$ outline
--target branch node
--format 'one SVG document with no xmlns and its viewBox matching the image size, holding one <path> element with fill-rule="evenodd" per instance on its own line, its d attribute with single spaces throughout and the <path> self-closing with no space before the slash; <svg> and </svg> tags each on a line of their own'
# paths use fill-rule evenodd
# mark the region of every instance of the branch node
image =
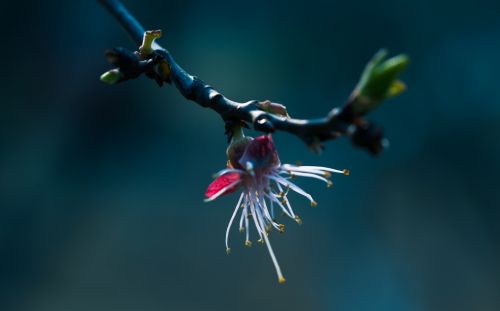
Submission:
<svg viewBox="0 0 500 311">
<path fill-rule="evenodd" d="M 267 133 L 271 133 L 275 131 L 275 128 L 272 122 L 270 121 L 265 113 L 259 115 L 255 118 L 254 125 L 254 129 L 260 131 Z"/>
</svg>

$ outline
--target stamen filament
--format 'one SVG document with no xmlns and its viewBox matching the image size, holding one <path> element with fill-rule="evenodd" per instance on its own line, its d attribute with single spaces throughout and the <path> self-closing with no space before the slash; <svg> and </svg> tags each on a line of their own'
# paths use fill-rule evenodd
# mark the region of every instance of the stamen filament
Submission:
<svg viewBox="0 0 500 311">
<path fill-rule="evenodd" d="M 263 206 L 263 210 L 265 218 L 267 218 L 267 221 L 274 227 L 278 230 L 280 230 L 279 227 L 279 226 L 273 219 L 269 213 L 266 202 L 265 201 L 264 197 L 262 197 L 262 201 L 260 205 Z"/>
<path fill-rule="evenodd" d="M 281 284 L 285 282 L 286 281 L 283 275 L 280 267 L 278 262 L 271 245 L 269 240 L 266 234 L 264 234 L 264 240 L 273 263 L 278 277 L 278 282 Z"/>
<path fill-rule="evenodd" d="M 298 172 L 302 172 L 311 173 L 319 175 L 325 175 L 323 174 L 328 171 L 323 170 L 312 169 L 302 168 L 304 167 L 299 167 L 288 164 L 284 164 L 280 167 L 281 171 Z"/>
<path fill-rule="evenodd" d="M 239 224 L 239 228 L 240 232 L 243 232 L 244 228 L 243 226 L 243 222 L 245 217 L 246 212 L 247 198 L 248 197 L 244 196 L 244 204 L 243 202 L 244 208 L 242 210 Z M 243 193 L 242 193 L 243 195 L 245 194 Z"/>
<path fill-rule="evenodd" d="M 277 203 L 278 205 L 288 217 L 293 218 L 293 217 L 281 203 L 276 197 L 270 195 L 274 195 L 275 194 L 268 195 L 266 194 L 267 197 Z"/>
<path fill-rule="evenodd" d="M 307 177 L 318 179 L 325 182 L 325 183 L 329 184 L 329 180 L 321 176 L 316 175 L 316 174 L 309 173 L 297 172 L 292 173 L 298 176 Z M 287 171 L 286 173 L 288 173 Z"/>
<path fill-rule="evenodd" d="M 288 191 L 289 193 L 290 188 L 291 187 L 287 186 L 286 191 L 283 192 L 283 190 L 281 186 L 278 182 L 274 181 L 276 184 L 279 190 L 283 193 L 281 196 L 283 200 L 283 204 L 284 202 L 288 208 L 288 209 L 290 212 L 290 217 L 292 218 L 296 217 L 295 216 L 294 212 L 289 203 L 289 201 L 287 197 Z"/>
<path fill-rule="evenodd" d="M 243 192 L 240 196 L 240 197 L 228 224 L 226 231 L 225 241 L 226 247 L 226 251 L 229 252 L 230 250 L 228 243 L 229 232 L 232 224 L 237 213 L 240 207 L 240 204 L 244 196 L 244 194 Z"/>
<path fill-rule="evenodd" d="M 264 231 L 260 226 L 258 220 L 257 222 L 257 217 L 253 201 L 251 201 L 250 204 L 250 209 L 252 217 L 254 221 L 254 224 L 256 228 L 260 238 L 262 239 L 262 233 L 266 234 L 265 233 Z"/>
<path fill-rule="evenodd" d="M 270 202 L 270 206 L 271 218 L 274 219 L 275 219 L 274 210 L 274 204 L 272 200 L 268 201 Z"/>
<path fill-rule="evenodd" d="M 294 213 L 290 203 L 289 204 L 289 200 L 286 200 L 285 203 L 289 210 L 290 210 L 293 217 L 294 218 L 298 217 L 294 214 Z"/>
<path fill-rule="evenodd" d="M 247 204 L 244 210 L 244 217 L 245 223 L 246 237 L 245 245 L 247 244 L 246 242 L 249 241 L 250 241 L 249 238 L 250 231 L 249 222 L 247 215 L 248 204 Z"/>
<path fill-rule="evenodd" d="M 320 170 L 332 172 L 332 173 L 345 174 L 345 171 L 347 170 L 339 170 L 326 167 L 316 166 L 300 166 L 301 168 L 310 169 Z"/>
<path fill-rule="evenodd" d="M 244 171 L 239 169 L 230 168 L 227 168 L 223 169 L 214 174 L 213 173 L 213 178 L 215 178 L 219 177 L 228 173 L 237 173 L 241 174 L 245 172 Z"/>
<path fill-rule="evenodd" d="M 299 187 L 290 181 L 283 178 L 284 177 L 278 176 L 269 175 L 270 178 L 275 180 L 281 184 L 285 186 L 290 186 L 291 189 L 297 193 L 302 195 L 311 201 L 312 202 L 310 203 L 315 202 L 311 195 L 307 193 Z"/>
</svg>

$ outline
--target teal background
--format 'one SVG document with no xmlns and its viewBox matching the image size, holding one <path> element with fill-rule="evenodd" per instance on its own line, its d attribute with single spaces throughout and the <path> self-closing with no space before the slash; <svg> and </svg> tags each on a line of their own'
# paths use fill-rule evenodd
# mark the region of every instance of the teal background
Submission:
<svg viewBox="0 0 500 311">
<path fill-rule="evenodd" d="M 266 248 L 256 244 L 249 250 L 243 246 L 244 237 L 235 230 L 231 235 L 232 255 L 225 255 L 224 232 L 237 196 L 231 195 L 206 205 L 201 201 L 212 174 L 225 165 L 224 125 L 218 115 L 183 99 L 173 87 L 160 88 L 145 78 L 110 87 L 100 82 L 98 76 L 109 68 L 102 51 L 115 46 L 135 48 L 121 28 L 96 1 L 1 1 L 0 18 L 2 24 L 0 116 L 0 311 L 159 310 L 500 310 L 500 216 L 499 175 L 500 98 L 498 72 L 500 65 L 500 1 L 318 1 L 129 1 L 124 2 L 148 29 L 164 29 L 163 43 L 183 66 L 235 100 L 268 99 L 285 104 L 293 117 L 308 118 L 321 116 L 347 99 L 367 60 L 381 47 L 411 56 L 411 64 L 403 76 L 409 91 L 381 106 L 370 118 L 383 126 L 392 146 L 378 158 L 352 147 L 346 138 L 330 142 L 321 156 L 313 155 L 298 138 L 279 132 L 274 137 L 282 161 L 351 169 L 351 177 L 335 176 L 333 189 L 326 190 L 321 182 L 302 180 L 298 182 L 320 202 L 314 210 L 298 195 L 291 199 L 304 224 L 300 227 L 288 220 L 285 235 L 272 234 L 272 243 L 288 282 L 279 286 Z"/>
</svg>

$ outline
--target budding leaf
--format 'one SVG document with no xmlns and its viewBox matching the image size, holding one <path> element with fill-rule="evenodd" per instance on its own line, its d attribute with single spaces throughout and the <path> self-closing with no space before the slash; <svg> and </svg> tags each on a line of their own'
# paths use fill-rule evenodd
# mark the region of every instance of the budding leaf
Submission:
<svg viewBox="0 0 500 311">
<path fill-rule="evenodd" d="M 147 30 L 149 31 L 145 31 L 143 37 L 143 41 L 141 45 L 138 50 L 142 57 L 146 57 L 153 53 L 154 50 L 153 45 L 154 41 L 162 36 L 162 31 L 160 30 Z"/>
<path fill-rule="evenodd" d="M 400 94 L 407 88 L 402 81 L 398 80 L 398 77 L 409 63 L 409 59 L 406 55 L 402 54 L 386 59 L 388 52 L 380 49 L 366 66 L 363 72 L 359 82 L 353 93 L 353 104 L 356 114 L 362 115 L 376 108 L 383 100 L 391 98 Z"/>
<path fill-rule="evenodd" d="M 155 40 L 161 38 L 162 34 L 162 30 L 148 30 L 144 32 L 143 41 L 141 45 L 138 50 L 140 57 L 144 59 L 148 58 L 154 52 L 154 48 Z M 158 73 L 162 81 L 169 81 L 170 77 L 171 71 L 170 67 L 167 61 L 163 60 L 158 66 Z"/>
<path fill-rule="evenodd" d="M 114 84 L 120 81 L 120 80 L 123 76 L 119 69 L 117 68 L 115 68 L 104 73 L 100 76 L 100 80 L 108 84 Z"/>
</svg>

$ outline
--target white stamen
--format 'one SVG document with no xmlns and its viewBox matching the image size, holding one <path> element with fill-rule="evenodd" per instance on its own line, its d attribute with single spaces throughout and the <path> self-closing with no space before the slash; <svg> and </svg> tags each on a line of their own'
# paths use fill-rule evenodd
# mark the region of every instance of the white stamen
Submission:
<svg viewBox="0 0 500 311">
<path fill-rule="evenodd" d="M 293 218 L 293 215 L 286 209 L 275 195 L 274 193 L 271 193 L 271 195 L 266 195 L 269 199 L 277 203 L 278 205 L 282 210 L 288 217 Z"/>
<path fill-rule="evenodd" d="M 261 215 L 263 216 L 266 227 L 267 227 L 268 224 L 270 224 L 278 230 L 279 230 L 279 225 L 273 221 L 273 220 L 270 214 L 269 213 L 267 206 L 265 202 L 264 196 L 260 195 L 258 196 L 260 197 L 256 198 L 258 200 L 258 204 L 261 208 L 262 212 Z M 259 212 L 259 209 L 256 210 Z"/>
<path fill-rule="evenodd" d="M 288 164 L 283 164 L 280 168 L 282 173 L 284 171 L 298 172 L 302 172 L 311 173 L 319 175 L 324 175 L 326 171 L 322 170 L 310 169 L 299 167 Z"/>
<path fill-rule="evenodd" d="M 297 193 L 302 195 L 311 201 L 311 203 L 315 202 L 311 195 L 307 193 L 299 187 L 290 181 L 283 178 L 284 177 L 273 175 L 268 175 L 270 178 L 276 181 L 285 186 L 289 186 L 291 189 Z"/>
<path fill-rule="evenodd" d="M 274 209 L 274 204 L 272 200 L 268 201 L 270 202 L 270 208 L 271 218 L 273 219 L 275 218 Z"/>
<path fill-rule="evenodd" d="M 294 213 L 290 203 L 289 204 L 289 200 L 285 198 L 285 203 L 288 208 L 290 211 L 294 219 L 297 217 Z"/>
<path fill-rule="evenodd" d="M 326 171 L 334 173 L 344 174 L 344 170 L 339 170 L 326 167 L 316 166 L 300 166 L 300 168 L 306 169 L 310 169 Z"/>
<path fill-rule="evenodd" d="M 279 201 L 283 203 L 281 204 L 285 204 L 286 208 L 288 208 L 289 213 L 290 211 L 290 216 L 291 218 L 295 218 L 295 214 L 292 208 L 286 195 L 282 197 L 282 201 Z"/>
<path fill-rule="evenodd" d="M 263 232 L 265 236 L 265 232 L 264 229 L 260 226 L 258 221 L 257 220 L 257 215 L 255 209 L 254 203 L 253 200 L 250 203 L 250 209 L 252 217 L 254 221 L 254 224 L 256 228 L 260 238 L 262 239 L 262 236 Z"/>
<path fill-rule="evenodd" d="M 261 227 L 263 231 L 262 233 L 265 235 L 267 235 L 267 233 L 265 229 L 267 225 L 267 224 L 264 219 L 262 215 L 262 209 L 257 208 L 255 209 L 257 217 L 259 221 L 260 227 Z"/>
<path fill-rule="evenodd" d="M 280 228 L 278 224 L 274 221 L 272 216 L 271 216 L 267 207 L 267 205 L 264 198 L 262 196 L 262 200 L 261 205 L 263 205 L 263 209 L 264 215 L 267 219 L 268 222 L 274 227 L 278 230 L 280 230 Z"/>
<path fill-rule="evenodd" d="M 245 225 L 246 237 L 246 241 L 249 241 L 249 238 L 250 230 L 248 216 L 247 212 L 248 206 L 250 203 L 247 201 L 248 204 L 245 206 L 244 211 L 243 210 L 245 216 L 244 217 Z"/>
<path fill-rule="evenodd" d="M 229 232 L 234 219 L 237 213 L 240 208 L 240 204 L 244 196 L 244 194 L 243 192 L 240 196 L 240 197 L 232 215 L 228 224 L 226 231 L 225 242 L 226 246 L 226 250 L 229 250 L 228 241 Z"/>
<path fill-rule="evenodd" d="M 277 197 L 286 198 L 286 196 L 287 196 L 290 189 L 290 188 L 288 185 L 284 191 L 280 184 L 276 181 L 273 182 L 275 183 L 277 187 L 280 192 L 280 194 L 277 194 Z"/>
<path fill-rule="evenodd" d="M 244 171 L 239 169 L 230 168 L 226 168 L 224 169 L 219 171 L 213 175 L 213 178 L 216 178 L 228 173 L 237 173 L 241 174 L 245 172 Z"/>
<path fill-rule="evenodd" d="M 241 214 L 240 221 L 239 231 L 242 232 L 244 232 L 245 228 L 243 225 L 244 217 L 245 217 L 244 210 L 243 210 Z"/>
<path fill-rule="evenodd" d="M 264 233 L 264 240 L 273 263 L 277 274 L 279 283 L 284 283 L 285 281 L 285 279 L 283 275 L 278 262 L 271 245 L 269 240 L 266 233 L 265 235 Z"/>
<path fill-rule="evenodd" d="M 321 176 L 319 176 L 315 174 L 309 173 L 297 172 L 293 172 L 293 174 L 297 176 L 308 177 L 318 179 L 323 181 L 328 184 L 330 184 L 330 181 L 327 179 Z M 286 173 L 290 174 L 291 173 L 285 172 Z"/>
</svg>

